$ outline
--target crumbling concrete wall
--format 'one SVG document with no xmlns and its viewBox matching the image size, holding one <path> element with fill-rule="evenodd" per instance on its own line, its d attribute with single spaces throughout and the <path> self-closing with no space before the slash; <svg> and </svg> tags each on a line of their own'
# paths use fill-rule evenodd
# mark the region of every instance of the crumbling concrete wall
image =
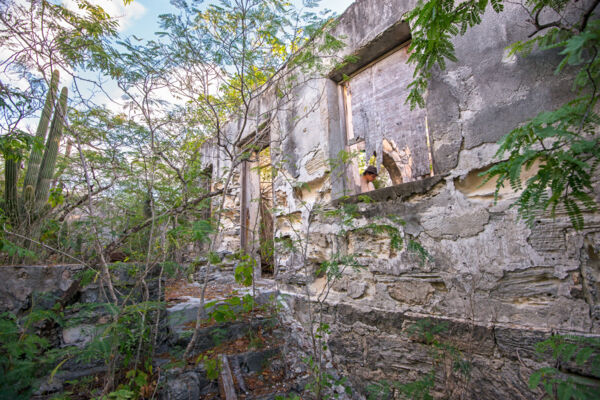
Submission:
<svg viewBox="0 0 600 400">
<path fill-rule="evenodd" d="M 223 207 L 223 212 L 221 222 L 222 228 L 218 239 L 219 247 L 213 250 L 220 251 L 233 248 L 240 248 L 240 208 L 241 204 L 239 178 L 240 180 L 240 173 L 239 169 L 235 169 L 232 179 L 233 185 L 229 184 L 228 189 L 224 196 L 220 194 L 211 200 L 211 213 Z M 207 171 L 211 171 L 210 184 L 209 190 L 222 190 L 227 182 L 225 178 L 232 167 L 231 161 L 222 147 L 215 144 L 202 146 L 201 152 L 203 166 Z M 229 130 L 233 131 L 233 126 Z"/>
<path fill-rule="evenodd" d="M 338 55 L 360 55 L 359 60 L 295 91 L 297 100 L 274 118 L 270 137 L 278 143 L 273 162 L 285 165 L 274 180 L 275 204 L 275 236 L 282 243 L 293 243 L 298 232 L 306 233 L 308 218 L 312 215 L 307 258 L 310 272 L 338 251 L 354 252 L 364 267 L 355 273 L 349 268 L 330 293 L 326 313 L 334 328 L 329 341 L 336 365 L 345 370 L 356 386 L 363 389 L 371 381 L 382 379 L 408 381 L 425 372 L 432 361 L 426 346 L 414 340 L 406 329 L 423 317 L 450 324 L 448 336 L 467 357 L 473 366 L 469 385 L 449 389 L 456 397 L 461 390 L 472 398 L 536 398 L 540 396 L 526 387 L 531 372 L 540 366 L 533 353 L 534 344 L 554 332 L 600 335 L 600 214 L 586 214 L 586 229 L 575 233 L 562 209 L 554 218 L 540 216 L 531 228 L 518 220 L 515 209 L 509 207 L 519 194 L 503 188 L 496 204 L 493 197 L 494 182 L 483 185 L 479 172 L 492 165 L 498 139 L 524 121 L 545 110 L 550 110 L 570 99 L 573 76 L 568 70 L 559 75 L 553 74 L 560 55 L 550 52 L 534 52 L 527 56 L 508 56 L 506 45 L 526 39 L 533 30 L 522 5 L 507 3 L 503 13 L 486 12 L 481 24 L 454 40 L 459 61 L 433 73 L 424 111 L 427 120 L 434 176 L 368 193 L 374 202 L 359 204 L 356 227 L 365 226 L 381 218 L 395 216 L 407 222 L 403 225 L 384 219 L 398 228 L 406 246 L 400 251 L 394 251 L 386 237 L 366 234 L 358 229 L 349 232 L 341 242 L 336 236 L 341 227 L 334 218 L 315 217 L 311 210 L 316 204 L 335 210 L 349 187 L 346 167 L 332 162 L 347 145 L 346 123 L 341 82 L 343 74 L 355 72 L 411 37 L 402 16 L 415 5 L 411 0 L 364 0 L 355 2 L 342 16 L 333 33 L 348 44 Z M 281 245 L 277 250 L 276 278 L 284 291 L 301 299 L 306 284 L 314 294 L 324 283 L 305 270 L 302 255 Z M 406 249 L 409 240 L 418 241 L 432 257 L 424 263 Z M 405 93 L 390 93 L 390 102 L 405 103 Z M 306 318 L 301 301 L 296 302 L 298 317 Z M 359 198 L 353 197 L 344 201 L 359 203 Z M 523 171 L 524 179 L 532 171 Z"/>
</svg>

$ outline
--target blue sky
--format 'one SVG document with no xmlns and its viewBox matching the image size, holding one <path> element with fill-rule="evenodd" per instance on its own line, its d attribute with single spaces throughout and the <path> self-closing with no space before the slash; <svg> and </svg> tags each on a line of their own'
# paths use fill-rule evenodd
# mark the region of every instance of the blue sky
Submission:
<svg viewBox="0 0 600 400">
<path fill-rule="evenodd" d="M 123 0 L 90 0 L 94 4 L 101 5 L 108 14 L 119 19 L 119 33 L 122 39 L 133 35 L 144 40 L 148 40 L 154 38 L 154 33 L 160 30 L 159 23 L 159 14 L 175 13 L 179 11 L 167 0 L 135 0 L 125 7 Z M 114 111 L 121 111 L 122 103 L 119 98 L 122 94 L 114 81 L 108 79 L 103 82 L 102 87 L 109 94 L 109 98 L 96 91 L 92 96 L 90 85 L 83 81 L 78 83 L 83 95 L 90 98 L 98 104 L 104 104 Z M 329 9 L 340 15 L 355 0 L 327 0 L 321 2 L 317 10 Z M 37 123 L 37 118 L 30 118 L 23 122 L 27 126 L 21 126 L 32 133 Z M 73 9 L 77 8 L 76 0 L 58 0 L 65 6 Z M 70 86 L 73 80 L 65 73 L 61 75 L 62 84 Z M 90 79 L 96 79 L 95 73 L 85 73 L 80 76 Z M 302 0 L 290 0 L 298 6 L 302 6 Z M 205 4 L 213 3 L 219 0 L 206 0 Z M 316 11 L 314 8 L 309 11 Z"/>
<path fill-rule="evenodd" d="M 90 0 L 94 4 L 101 5 L 109 15 L 119 19 L 119 32 L 122 38 L 134 35 L 139 38 L 147 40 L 153 38 L 155 32 L 159 31 L 159 15 L 178 11 L 168 0 L 135 0 L 125 7 L 123 0 Z M 120 94 L 115 82 L 108 80 L 102 83 L 103 88 L 113 100 L 110 100 L 100 93 L 91 94 L 89 85 L 84 81 L 79 81 L 79 86 L 85 97 L 91 97 L 97 103 L 104 104 L 115 111 L 120 111 L 121 103 L 118 99 Z M 317 10 L 329 9 L 341 15 L 355 0 L 322 0 Z M 37 118 L 27 118 L 20 128 L 33 132 L 37 123 Z M 77 0 L 57 0 L 70 9 L 77 9 Z M 71 86 L 72 80 L 67 73 L 62 73 L 61 78 L 62 85 Z M 94 79 L 95 75 L 91 73 L 81 75 L 89 79 Z M 290 0 L 299 6 L 303 5 L 301 0 Z M 212 4 L 216 0 L 206 0 L 205 4 Z"/>
<path fill-rule="evenodd" d="M 119 6 L 122 4 L 121 0 L 111 0 L 120 2 L 120 4 L 113 6 L 118 13 L 124 13 L 121 33 L 126 36 L 131 35 L 135 35 L 141 38 L 150 39 L 156 31 L 160 30 L 158 25 L 159 15 L 167 13 L 175 12 L 176 8 L 170 4 L 169 0 L 135 0 L 131 5 L 124 7 Z M 321 1 L 319 9 L 329 9 L 340 14 L 355 0 L 328 0 L 326 1 Z M 111 14 L 109 8 L 113 8 L 109 6 L 106 10 Z M 294 1 L 301 4 L 301 1 Z M 205 2 L 210 4 L 210 1 Z"/>
<path fill-rule="evenodd" d="M 110 15 L 119 17 L 120 21 L 120 33 L 122 37 L 126 37 L 134 35 L 138 38 L 147 40 L 154 37 L 154 33 L 161 30 L 159 24 L 159 15 L 178 12 L 177 8 L 172 5 L 169 0 L 135 0 L 128 6 L 123 6 L 123 0 L 102 0 L 101 5 Z M 345 9 L 355 0 L 329 0 L 320 2 L 320 6 L 316 9 L 311 9 L 306 11 L 316 11 L 328 9 L 338 14 L 342 14 Z M 107 82 L 104 86 L 105 90 L 113 94 L 118 93 L 115 82 Z M 302 7 L 302 0 L 292 0 L 298 7 Z M 210 0 L 203 4 L 209 4 L 216 1 Z M 66 2 L 74 0 L 62 0 Z"/>
</svg>

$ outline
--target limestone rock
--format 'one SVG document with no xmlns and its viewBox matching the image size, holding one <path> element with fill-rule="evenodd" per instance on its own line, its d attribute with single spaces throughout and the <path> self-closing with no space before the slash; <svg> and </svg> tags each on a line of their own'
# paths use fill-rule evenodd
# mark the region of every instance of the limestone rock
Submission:
<svg viewBox="0 0 600 400">
<path fill-rule="evenodd" d="M 98 333 L 98 328 L 93 325 L 82 324 L 74 327 L 65 328 L 62 333 L 62 337 L 64 345 L 73 345 L 79 347 L 83 347 L 93 339 Z"/>
<path fill-rule="evenodd" d="M 172 372 L 167 380 L 164 391 L 163 389 L 160 396 L 161 400 L 181 400 L 198 399 L 200 396 L 200 389 L 201 379 L 198 373 L 194 371 L 190 371 L 178 375 L 177 373 Z"/>
<path fill-rule="evenodd" d="M 425 304 L 435 291 L 434 287 L 429 282 L 409 281 L 401 281 L 389 286 L 388 287 L 388 291 L 391 297 L 399 302 L 411 304 Z"/>
<path fill-rule="evenodd" d="M 348 287 L 347 291 L 349 296 L 354 299 L 357 299 L 361 297 L 365 294 L 367 286 L 367 284 L 363 281 L 355 282 L 357 281 L 349 281 L 348 283 Z"/>
<path fill-rule="evenodd" d="M 442 208 L 433 207 L 429 213 L 423 216 L 422 220 L 422 224 L 427 234 L 435 238 L 453 238 L 451 239 L 470 237 L 482 232 L 485 226 L 489 221 L 489 214 L 487 210 L 483 208 L 469 209 L 462 209 Z"/>
</svg>

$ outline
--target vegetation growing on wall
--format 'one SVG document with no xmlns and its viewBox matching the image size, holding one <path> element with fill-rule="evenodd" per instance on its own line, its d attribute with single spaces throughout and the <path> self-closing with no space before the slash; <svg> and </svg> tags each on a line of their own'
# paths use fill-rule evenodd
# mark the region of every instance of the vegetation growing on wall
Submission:
<svg viewBox="0 0 600 400">
<path fill-rule="evenodd" d="M 506 183 L 515 191 L 522 190 L 516 204 L 520 217 L 531 225 L 539 214 L 547 212 L 554 216 L 558 208 L 564 207 L 575 230 L 582 230 L 584 225 L 584 212 L 594 212 L 598 206 L 593 197 L 593 180 L 600 162 L 600 138 L 598 134 L 599 117 L 596 108 L 599 96 L 600 60 L 598 53 L 600 42 L 600 23 L 594 18 L 599 1 L 584 2 L 575 21 L 565 17 L 570 0 L 549 1 L 527 0 L 525 4 L 529 19 L 533 32 L 527 39 L 513 43 L 509 48 L 511 54 L 525 57 L 532 52 L 546 52 L 558 50 L 563 59 L 556 67 L 556 74 L 564 74 L 567 66 L 574 70 L 573 89 L 573 100 L 554 110 L 545 111 L 515 129 L 502 138 L 496 157 L 500 161 L 485 172 L 486 180 L 497 178 L 496 195 Z M 504 0 L 474 0 L 459 2 L 452 0 L 421 0 L 407 16 L 412 31 L 411 54 L 409 61 L 415 65 L 415 78 L 410 85 L 411 91 L 407 100 L 413 108 L 425 105 L 425 93 L 434 68 L 446 69 L 446 63 L 457 61 L 453 41 L 454 37 L 481 23 L 483 15 L 490 7 L 498 14 L 504 10 Z M 525 182 L 520 182 L 522 168 L 530 169 L 539 164 L 536 173 Z"/>
<path fill-rule="evenodd" d="M 578 368 L 586 371 L 593 376 L 600 376 L 600 339 L 593 337 L 584 337 L 569 335 L 553 335 L 546 340 L 536 344 L 536 352 L 540 357 L 549 355 L 554 362 L 553 366 L 542 367 L 534 372 L 529 379 L 529 386 L 531 390 L 541 387 L 549 398 L 561 400 L 580 399 L 595 399 L 598 394 L 597 382 L 587 377 L 569 374 Z"/>
<path fill-rule="evenodd" d="M 208 321 L 229 322 L 256 309 L 253 295 L 231 297 L 222 303 L 203 302 L 211 271 L 224 261 L 215 251 L 240 166 L 255 160 L 274 121 L 274 115 L 296 100 L 296 89 L 320 73 L 324 61 L 344 45 L 326 31 L 335 23 L 328 17 L 301 13 L 287 2 L 276 0 L 224 1 L 202 8 L 199 1 L 175 1 L 180 13 L 161 16 L 161 32 L 155 40 L 119 39 L 115 21 L 101 8 L 79 0 L 79 13 L 45 0 L 35 0 L 29 8 L 14 0 L 0 6 L 0 44 L 16 54 L 0 64 L 5 71 L 27 82 L 25 90 L 1 77 L 0 100 L 5 186 L 1 208 L 3 263 L 76 261 L 86 268 L 78 283 L 102 282 L 100 301 L 71 307 L 103 308 L 110 318 L 97 325 L 98 333 L 85 347 L 55 353 L 29 322 L 37 313 L 23 319 L 7 314 L 1 316 L 0 385 L 12 398 L 29 397 L 38 380 L 71 360 L 101 360 L 107 368 L 100 385 L 85 395 L 124 399 L 149 397 L 156 391 L 157 373 L 150 362 L 156 350 L 162 301 L 149 293 L 150 275 L 157 274 L 159 294 L 167 269 L 200 264 L 185 258 L 190 247 L 206 250 L 207 263 L 202 276 L 202 300 L 189 346 L 180 354 L 184 364 L 193 353 L 200 327 Z M 511 47 L 516 54 L 559 48 L 564 61 L 556 68 L 560 74 L 567 64 L 579 68 L 574 83 L 576 99 L 557 110 L 543 113 L 510 133 L 501 142 L 498 157 L 509 156 L 488 170 L 488 179 L 498 177 L 498 189 L 506 182 L 522 193 L 517 205 L 523 218 L 532 223 L 538 212 L 565 207 L 575 229 L 584 228 L 583 212 L 598 208 L 590 194 L 600 158 L 596 116 L 598 62 L 596 57 L 600 24 L 590 18 L 599 2 L 590 3 L 577 24 L 565 26 L 562 21 L 540 25 L 537 16 L 548 8 L 560 15 L 567 2 L 529 2 L 537 37 Z M 347 387 L 345 379 L 331 376 L 328 366 L 328 339 L 333 331 L 323 311 L 331 290 L 345 272 L 362 269 L 359 256 L 338 245 L 356 233 L 387 238 L 393 251 L 410 251 L 423 263 L 430 258 L 426 250 L 402 231 L 403 221 L 390 215 L 361 225 L 358 206 L 342 202 L 336 210 L 319 203 L 301 202 L 304 226 L 289 218 L 290 237 L 276 239 L 279 251 L 299 254 L 308 312 L 310 390 L 317 399 L 340 394 L 339 386 Z M 460 2 L 434 0 L 421 3 L 407 16 L 413 27 L 412 56 L 418 74 L 408 101 L 421 107 L 431 69 L 455 60 L 452 37 L 481 22 L 487 0 Z M 413 398 L 429 398 L 437 369 L 451 363 L 453 374 L 468 383 L 470 366 L 453 346 L 438 340 L 436 328 L 417 322 L 415 335 L 431 350 L 433 361 L 431 373 L 409 384 L 379 382 L 375 396 L 388 396 L 392 391 Z M 550 396 L 565 398 L 589 395 L 587 385 L 563 377 L 559 366 L 540 370 L 530 377 L 531 388 L 542 385 Z M 119 89 L 122 113 L 92 103 L 77 87 L 93 72 L 112 78 Z M 327 219 L 341 227 L 330 237 L 336 245 L 326 260 L 315 265 L 309 255 L 315 218 Z M 579 349 L 557 339 L 546 343 L 558 360 L 596 363 L 597 342 Z M 234 254 L 236 282 L 254 288 L 257 244 L 252 242 L 248 250 Z M 209 142 L 226 160 L 218 175 L 212 176 L 200 148 Z M 65 90 L 57 101 L 58 69 L 75 80 L 68 107 Z M 202 354 L 194 360 L 204 362 L 210 379 L 218 378 L 221 363 L 212 354 Z M 111 261 L 135 261 L 125 269 L 135 289 L 125 290 Z M 23 119 L 42 111 L 36 137 L 21 130 Z M 42 318 L 67 327 L 70 322 L 60 319 L 66 306 L 59 304 Z M 271 172 L 297 189 L 305 186 L 286 175 L 284 161 Z M 535 176 L 526 182 L 520 182 L 521 168 L 541 164 Z M 272 154 L 281 158 L 283 137 L 271 138 Z M 321 289 L 311 293 L 309 281 L 322 280 Z M 502 12 L 502 0 L 491 1 L 494 12 Z M 104 90 L 100 81 L 90 81 L 95 90 Z M 85 380 L 70 385 L 84 391 Z M 167 91 L 183 101 L 164 98 Z M 51 119 L 50 136 L 43 146 Z M 39 30 L 51 33 L 36 37 Z"/>
<path fill-rule="evenodd" d="M 414 381 L 405 382 L 382 380 L 368 385 L 367 390 L 369 400 L 385 399 L 396 396 L 416 400 L 432 400 L 436 386 L 436 374 L 441 376 L 443 382 L 437 387 L 442 389 L 444 398 L 456 398 L 468 392 L 468 388 L 472 366 L 459 349 L 452 344 L 451 339 L 441 339 L 440 335 L 448 330 L 447 323 L 435 323 L 427 319 L 422 319 L 409 326 L 406 330 L 407 335 L 411 336 L 411 340 L 426 346 L 428 355 L 432 358 L 431 370 Z M 454 392 L 450 389 L 459 387 L 458 392 Z"/>
<path fill-rule="evenodd" d="M 221 1 L 202 7 L 199 1 L 177 1 L 178 13 L 161 16 L 161 32 L 155 40 L 120 39 L 117 33 L 118 22 L 100 7 L 84 1 L 75 1 L 76 11 L 55 2 L 36 0 L 29 4 L 9 0 L 0 6 L 0 45 L 15 54 L 0 64 L 11 79 L 24 81 L 25 85 L 10 85 L 8 75 L 2 75 L 1 90 L 3 157 L 8 167 L 2 214 L 3 263 L 27 261 L 48 264 L 70 261 L 80 263 L 87 269 L 79 284 L 91 281 L 101 283 L 102 306 L 111 312 L 102 334 L 86 347 L 88 356 L 104 358 L 107 368 L 99 395 L 111 398 L 140 398 L 144 387 L 156 378 L 146 363 L 155 351 L 161 303 L 149 297 L 148 284 L 150 274 L 157 273 L 159 282 L 168 267 L 189 262 L 189 248 L 194 246 L 196 255 L 204 243 L 209 243 L 209 265 L 203 278 L 206 286 L 211 268 L 217 265 L 213 250 L 239 164 L 248 158 L 269 125 L 268 116 L 292 99 L 292 91 L 308 78 L 303 75 L 320 67 L 324 57 L 342 44 L 324 31 L 331 18 L 300 10 L 283 1 Z M 41 110 L 43 92 L 48 91 L 49 105 L 56 104 L 56 82 L 50 78 L 58 70 L 74 82 L 68 108 L 61 102 L 55 117 L 57 129 L 63 125 L 62 142 L 53 149 L 53 168 L 44 168 L 45 200 L 40 196 L 39 206 L 45 210 L 37 231 L 21 229 L 31 174 L 37 158 L 42 146 L 22 129 L 24 119 Z M 122 105 L 123 113 L 96 104 L 84 90 L 105 91 L 102 79 L 89 78 L 95 74 L 113 79 L 119 94 L 110 100 Z M 207 160 L 202 159 L 201 146 L 211 140 L 226 156 L 228 163 L 214 178 L 208 175 Z M 110 264 L 112 260 L 134 262 L 132 272 L 136 296 L 121 287 L 118 270 Z M 219 306 L 206 316 L 202 305 L 196 328 L 208 317 L 216 319 L 234 318 L 230 311 L 242 300 L 231 298 L 229 310 Z M 253 259 L 242 253 L 235 273 L 242 283 L 252 283 Z M 259 98 L 269 95 L 277 99 L 273 108 L 261 109 Z M 240 120 L 239 130 L 232 133 L 225 128 L 234 117 Z M 255 139 L 241 143 L 243 134 L 255 128 Z M 39 131 L 48 120 L 49 112 L 43 111 Z M 246 298 L 243 306 L 254 306 L 253 300 Z M 165 99 L 164 92 L 171 93 L 175 98 Z M 24 185 L 23 195 L 14 189 Z M 212 179 L 211 185 L 197 184 Z M 194 346 L 195 332 L 188 350 Z M 211 205 L 210 198 L 221 196 Z"/>
</svg>

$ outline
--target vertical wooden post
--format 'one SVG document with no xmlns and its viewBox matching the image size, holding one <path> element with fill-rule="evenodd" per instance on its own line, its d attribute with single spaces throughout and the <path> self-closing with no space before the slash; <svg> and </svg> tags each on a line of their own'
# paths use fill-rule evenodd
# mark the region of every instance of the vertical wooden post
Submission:
<svg viewBox="0 0 600 400">
<path fill-rule="evenodd" d="M 240 215 L 240 223 L 241 227 L 240 232 L 240 246 L 245 253 L 248 249 L 248 215 L 248 174 L 247 170 L 248 168 L 248 161 L 243 161 L 241 165 L 241 193 L 240 208 L 241 206 Z"/>
</svg>

